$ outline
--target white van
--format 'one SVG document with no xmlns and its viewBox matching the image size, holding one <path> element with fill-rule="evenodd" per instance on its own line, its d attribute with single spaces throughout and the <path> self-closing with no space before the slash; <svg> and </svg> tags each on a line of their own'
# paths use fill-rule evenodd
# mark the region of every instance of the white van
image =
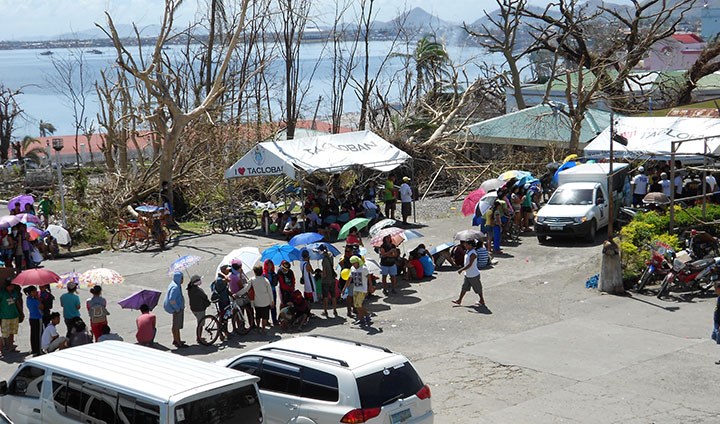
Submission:
<svg viewBox="0 0 720 424">
<path fill-rule="evenodd" d="M 0 383 L 0 406 L 14 422 L 32 424 L 62 424 L 69 423 L 104 424 L 204 424 L 263 423 L 263 413 L 257 390 L 257 377 L 216 365 L 124 342 L 107 341 L 67 349 L 27 360 L 22 363 L 9 381 Z"/>
</svg>

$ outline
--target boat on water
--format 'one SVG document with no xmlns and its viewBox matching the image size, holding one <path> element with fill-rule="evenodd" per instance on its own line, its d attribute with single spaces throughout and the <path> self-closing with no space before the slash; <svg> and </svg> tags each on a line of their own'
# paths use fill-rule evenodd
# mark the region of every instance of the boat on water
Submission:
<svg viewBox="0 0 720 424">
<path fill-rule="evenodd" d="M 100 50 L 96 49 L 91 49 L 93 50 L 88 50 L 88 53 L 95 54 L 102 54 L 104 53 Z"/>
<path fill-rule="evenodd" d="M 45 56 L 53 55 L 54 54 L 53 52 L 48 50 L 49 51 L 46 51 L 39 53 L 40 55 Z"/>
</svg>

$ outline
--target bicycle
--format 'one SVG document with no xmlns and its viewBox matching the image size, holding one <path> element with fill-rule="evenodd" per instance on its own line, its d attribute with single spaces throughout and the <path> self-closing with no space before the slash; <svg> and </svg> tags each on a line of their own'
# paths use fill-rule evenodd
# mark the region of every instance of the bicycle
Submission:
<svg viewBox="0 0 720 424">
<path fill-rule="evenodd" d="M 218 218 L 213 219 L 209 222 L 211 230 L 215 233 L 226 233 L 232 230 L 239 231 L 255 229 L 259 223 L 258 217 L 253 210 L 247 210 L 237 213 L 225 214 Z"/>
<path fill-rule="evenodd" d="M 221 310 L 218 301 L 213 302 L 217 311 L 215 315 L 205 315 L 199 323 L 196 329 L 196 334 L 198 342 L 205 346 L 209 346 L 215 343 L 219 337 L 224 340 L 226 334 L 237 333 L 241 335 L 245 335 L 252 329 L 252 323 L 247 325 L 244 315 L 243 307 L 235 300 Z M 232 331 L 228 331 L 228 321 L 232 326 Z"/>
<path fill-rule="evenodd" d="M 117 229 L 110 240 L 110 245 L 113 250 L 122 250 L 130 248 L 139 248 L 138 241 L 147 238 L 147 233 L 143 227 L 142 223 L 137 221 L 121 221 Z M 147 249 L 146 245 L 141 251 Z"/>
</svg>

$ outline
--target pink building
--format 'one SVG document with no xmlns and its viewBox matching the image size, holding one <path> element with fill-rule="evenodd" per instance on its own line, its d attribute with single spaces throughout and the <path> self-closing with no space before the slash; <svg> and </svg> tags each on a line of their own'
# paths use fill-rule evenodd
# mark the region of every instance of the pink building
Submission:
<svg viewBox="0 0 720 424">
<path fill-rule="evenodd" d="M 653 71 L 662 71 L 685 70 L 689 69 L 696 61 L 706 44 L 699 35 L 692 33 L 676 33 L 669 37 L 655 43 L 649 51 L 639 67 L 641 69 Z"/>
</svg>

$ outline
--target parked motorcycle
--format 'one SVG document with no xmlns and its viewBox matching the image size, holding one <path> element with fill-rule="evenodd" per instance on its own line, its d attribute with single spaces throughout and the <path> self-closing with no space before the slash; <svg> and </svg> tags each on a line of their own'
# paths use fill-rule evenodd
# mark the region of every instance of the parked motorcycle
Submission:
<svg viewBox="0 0 720 424">
<path fill-rule="evenodd" d="M 698 259 L 718 257 L 720 256 L 720 241 L 715 237 L 703 231 L 699 231 L 692 229 L 694 230 L 690 230 L 689 234 L 685 233 L 687 247 L 693 259 Z"/>
<path fill-rule="evenodd" d="M 646 261 L 646 266 L 636 286 L 636 292 L 641 293 L 646 285 L 658 280 L 662 280 L 672 269 L 672 265 L 676 257 L 675 251 L 668 245 L 657 241 L 654 246 L 647 244 L 651 252 L 651 258 Z"/>
<path fill-rule="evenodd" d="M 671 287 L 682 289 L 693 289 L 698 290 L 703 293 L 709 290 L 720 277 L 720 257 L 716 257 L 684 262 L 675 258 L 672 271 L 667 274 L 663 280 L 659 291 L 656 297 L 661 298 L 670 292 Z"/>
</svg>

